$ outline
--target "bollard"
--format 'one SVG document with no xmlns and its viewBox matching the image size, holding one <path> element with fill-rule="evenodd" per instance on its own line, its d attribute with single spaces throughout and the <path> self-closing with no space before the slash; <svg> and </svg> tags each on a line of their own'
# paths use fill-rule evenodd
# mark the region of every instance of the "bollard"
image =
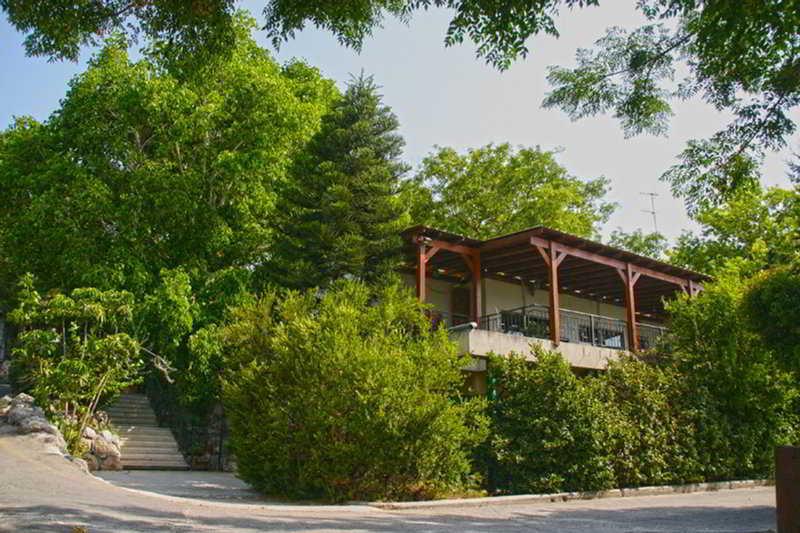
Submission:
<svg viewBox="0 0 800 533">
<path fill-rule="evenodd" d="M 776 471 L 775 476 L 776 488 L 777 533 L 800 533 L 800 447 L 788 446 L 776 447 Z"/>
</svg>

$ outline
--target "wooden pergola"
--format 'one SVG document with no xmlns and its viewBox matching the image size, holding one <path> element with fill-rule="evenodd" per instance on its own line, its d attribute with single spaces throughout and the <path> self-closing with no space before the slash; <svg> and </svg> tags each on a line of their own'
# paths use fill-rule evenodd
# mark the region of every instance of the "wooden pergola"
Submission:
<svg viewBox="0 0 800 533">
<path fill-rule="evenodd" d="M 566 293 L 606 303 L 625 305 L 631 350 L 639 349 L 637 318 L 641 316 L 657 321 L 665 319 L 663 301 L 681 291 L 693 296 L 702 289 L 702 283 L 711 280 L 708 276 L 596 242 L 546 227 L 537 227 L 486 240 L 478 240 L 424 226 L 415 226 L 403 232 L 410 267 L 415 271 L 417 295 L 421 301 L 425 300 L 427 279 L 433 276 L 460 281 L 469 280 L 471 285 L 471 320 L 479 321 L 481 313 L 481 283 L 484 278 L 520 283 L 530 283 L 549 290 L 550 339 L 557 346 L 560 341 L 560 313 L 559 294 Z"/>
</svg>

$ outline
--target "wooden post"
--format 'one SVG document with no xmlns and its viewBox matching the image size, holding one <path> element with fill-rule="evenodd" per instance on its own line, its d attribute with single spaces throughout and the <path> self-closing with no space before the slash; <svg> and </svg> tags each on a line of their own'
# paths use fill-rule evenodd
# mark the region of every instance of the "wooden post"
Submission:
<svg viewBox="0 0 800 533">
<path fill-rule="evenodd" d="M 419 302 L 425 302 L 426 298 L 426 264 L 427 260 L 426 253 L 426 246 L 423 242 L 419 242 L 418 245 L 417 259 L 416 274 L 416 292 Z"/>
<path fill-rule="evenodd" d="M 629 349 L 634 352 L 639 352 L 639 347 L 638 326 L 636 323 L 636 315 L 635 292 L 634 290 L 635 284 L 638 279 L 638 273 L 634 272 L 630 263 L 627 263 L 625 273 L 623 279 L 625 283 L 625 296 L 626 312 L 629 341 Z"/>
<path fill-rule="evenodd" d="M 800 531 L 800 447 L 786 446 L 776 447 L 776 469 L 775 476 L 776 498 L 777 529 L 778 533 L 795 533 Z"/>
<path fill-rule="evenodd" d="M 549 277 L 549 314 L 550 338 L 554 346 L 560 345 L 560 311 L 559 292 L 558 267 L 560 263 L 555 244 L 556 243 L 550 242 L 548 267 Z"/>
<path fill-rule="evenodd" d="M 471 321 L 479 323 L 482 312 L 482 291 L 481 282 L 482 278 L 481 271 L 481 261 L 479 252 L 474 252 L 468 259 L 470 262 L 470 268 L 472 272 L 471 281 Z"/>
</svg>

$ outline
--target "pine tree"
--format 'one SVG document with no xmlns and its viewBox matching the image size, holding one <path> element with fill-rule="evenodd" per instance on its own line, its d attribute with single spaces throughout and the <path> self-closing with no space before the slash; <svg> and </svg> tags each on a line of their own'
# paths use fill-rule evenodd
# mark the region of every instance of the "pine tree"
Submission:
<svg viewBox="0 0 800 533">
<path fill-rule="evenodd" d="M 288 287 L 299 288 L 328 285 L 332 281 L 345 277 L 374 281 L 391 272 L 399 265 L 401 249 L 399 233 L 410 221 L 399 197 L 400 179 L 409 169 L 400 159 L 404 142 L 398 132 L 399 122 L 389 107 L 384 105 L 373 79 L 362 75 L 350 82 L 343 96 L 323 119 L 320 131 L 311 141 L 307 150 L 296 162 L 279 195 L 275 239 L 267 278 Z"/>
</svg>

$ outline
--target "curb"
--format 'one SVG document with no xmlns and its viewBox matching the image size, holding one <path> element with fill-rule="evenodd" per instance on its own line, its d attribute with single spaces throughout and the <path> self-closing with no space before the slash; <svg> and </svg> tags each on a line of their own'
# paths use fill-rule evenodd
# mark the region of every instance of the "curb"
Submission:
<svg viewBox="0 0 800 533">
<path fill-rule="evenodd" d="M 635 488 L 585 492 L 568 492 L 548 494 L 540 494 L 518 495 L 472 498 L 445 499 L 439 500 L 403 502 L 358 502 L 359 504 L 385 510 L 403 510 L 432 509 L 450 507 L 479 507 L 495 505 L 509 505 L 535 503 L 550 503 L 607 498 L 633 497 L 730 490 L 762 487 L 775 485 L 773 480 L 742 480 L 738 481 L 713 482 L 678 485 L 650 486 Z"/>
</svg>

